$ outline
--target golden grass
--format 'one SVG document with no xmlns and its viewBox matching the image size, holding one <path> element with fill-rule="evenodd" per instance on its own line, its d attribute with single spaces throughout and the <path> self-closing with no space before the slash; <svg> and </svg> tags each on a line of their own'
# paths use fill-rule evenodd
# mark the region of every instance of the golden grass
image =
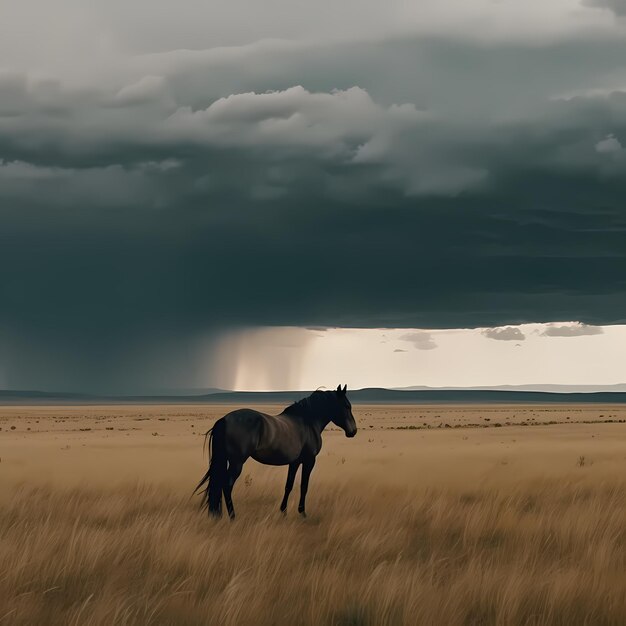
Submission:
<svg viewBox="0 0 626 626">
<path fill-rule="evenodd" d="M 522 483 L 513 489 L 435 490 L 378 489 L 348 493 L 331 485 L 319 485 L 309 507 L 316 512 L 303 521 L 292 512 L 286 519 L 277 513 L 277 482 L 239 487 L 241 507 L 246 511 L 235 522 L 208 520 L 187 497 L 153 486 L 127 486 L 108 490 L 19 488 L 0 513 L 0 624 L 347 624 L 624 624 L 626 620 L 626 484 L 618 481 L 595 485 L 547 480 Z"/>
<path fill-rule="evenodd" d="M 623 407 L 472 407 L 356 407 L 360 433 L 354 440 L 329 431 L 312 478 L 307 504 L 308 520 L 296 516 L 297 483 L 286 519 L 277 512 L 287 471 L 248 463 L 235 490 L 236 522 L 208 520 L 189 493 L 206 468 L 200 433 L 225 411 L 225 407 L 0 407 L 0 625 L 113 625 L 122 624 L 241 625 L 389 625 L 626 624 L 626 426 L 601 420 L 626 417 Z M 502 428 L 471 427 L 475 422 L 502 422 Z M 396 430 L 406 425 L 432 425 L 428 430 Z M 534 419 L 545 423 L 538 428 L 523 426 Z M 462 428 L 439 427 L 440 423 L 461 424 Z"/>
</svg>

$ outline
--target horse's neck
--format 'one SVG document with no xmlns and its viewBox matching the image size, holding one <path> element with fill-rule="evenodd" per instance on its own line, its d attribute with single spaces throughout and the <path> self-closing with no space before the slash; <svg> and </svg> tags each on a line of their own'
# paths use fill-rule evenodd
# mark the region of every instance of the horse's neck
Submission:
<svg viewBox="0 0 626 626">
<path fill-rule="evenodd" d="M 305 423 L 316 432 L 319 437 L 331 420 L 327 418 L 312 414 L 308 412 L 288 412 L 287 415 L 297 416 Z"/>
<path fill-rule="evenodd" d="M 330 422 L 330 419 L 315 416 L 311 416 L 308 420 L 308 423 L 312 426 L 319 436 L 323 432 L 326 427 Z"/>
</svg>

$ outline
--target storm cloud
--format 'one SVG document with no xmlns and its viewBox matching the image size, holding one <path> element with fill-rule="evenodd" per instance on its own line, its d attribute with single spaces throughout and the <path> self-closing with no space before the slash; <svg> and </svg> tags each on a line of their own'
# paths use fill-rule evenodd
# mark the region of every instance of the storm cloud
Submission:
<svg viewBox="0 0 626 626">
<path fill-rule="evenodd" d="M 55 3 L 54 9 L 31 1 L 3 9 L 0 21 L 0 304 L 0 370 L 8 387 L 71 388 L 158 386 L 173 379 L 189 387 L 224 329 L 263 325 L 448 328 L 479 327 L 573 319 L 592 325 L 626 322 L 626 158 L 622 158 L 626 126 L 626 42 L 623 20 L 587 2 L 425 2 L 418 10 L 403 3 L 346 3 L 334 21 L 327 20 L 323 4 L 263 3 L 145 3 Z M 31 23 L 34 7 L 52 30 Z"/>
<path fill-rule="evenodd" d="M 504 327 L 502 328 L 495 328 L 485 329 L 482 333 L 486 338 L 502 341 L 516 341 L 525 340 L 525 336 L 519 328 L 509 327 Z"/>
<path fill-rule="evenodd" d="M 567 324 L 563 325 L 548 325 L 542 333 L 543 336 L 554 337 L 571 337 L 586 336 L 602 334 L 604 332 L 602 327 L 592 326 L 584 324 Z"/>
<path fill-rule="evenodd" d="M 626 0 L 584 0 L 583 4 L 590 7 L 595 7 L 608 10 L 612 12 L 617 16 L 626 16 Z"/>
<path fill-rule="evenodd" d="M 419 350 L 429 350 L 436 349 L 437 345 L 431 333 L 425 332 L 412 332 L 400 336 L 401 340 L 412 343 L 415 348 Z"/>
</svg>

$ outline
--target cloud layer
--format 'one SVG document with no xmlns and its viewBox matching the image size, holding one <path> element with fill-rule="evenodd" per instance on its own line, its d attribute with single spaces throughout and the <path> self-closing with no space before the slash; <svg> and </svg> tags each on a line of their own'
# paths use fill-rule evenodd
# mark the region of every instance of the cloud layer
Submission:
<svg viewBox="0 0 626 626">
<path fill-rule="evenodd" d="M 431 333 L 425 332 L 412 332 L 400 336 L 401 340 L 412 343 L 417 350 L 429 350 L 436 349 L 437 345 Z"/>
<path fill-rule="evenodd" d="M 541 333 L 543 336 L 554 337 L 572 337 L 596 335 L 603 334 L 603 328 L 601 327 L 586 325 L 587 324 L 573 323 L 575 324 L 555 325 L 550 325 Z"/>
<path fill-rule="evenodd" d="M 346 3 L 328 21 L 325 3 L 179 3 L 61 2 L 52 7 L 30 0 L 0 10 L 0 313 L 0 366 L 11 386 L 77 386 L 193 377 L 216 333 L 231 326 L 273 325 L 415 327 L 491 327 L 524 322 L 578 319 L 590 325 L 623 322 L 626 308 L 626 176 L 626 37 L 619 3 L 451 1 L 418 3 Z"/>
<path fill-rule="evenodd" d="M 492 328 L 484 330 L 482 333 L 486 338 L 502 341 L 521 341 L 525 340 L 525 336 L 519 328 L 509 327 L 505 327 L 503 328 Z"/>
</svg>

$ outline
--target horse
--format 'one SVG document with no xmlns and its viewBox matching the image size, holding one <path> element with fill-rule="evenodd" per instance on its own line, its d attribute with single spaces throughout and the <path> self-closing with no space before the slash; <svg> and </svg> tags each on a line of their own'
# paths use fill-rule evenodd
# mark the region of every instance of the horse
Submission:
<svg viewBox="0 0 626 626">
<path fill-rule="evenodd" d="M 205 485 L 201 508 L 206 508 L 210 516 L 222 517 L 222 495 L 230 518 L 235 518 L 232 496 L 233 488 L 247 459 L 251 458 L 263 464 L 278 466 L 288 465 L 288 474 L 280 511 L 286 515 L 288 499 L 294 484 L 297 471 L 302 466 L 300 499 L 298 507 L 299 514 L 306 518 L 305 503 L 310 475 L 322 446 L 321 433 L 330 421 L 345 431 L 346 437 L 356 436 L 357 428 L 347 395 L 347 386 L 339 385 L 335 391 L 317 391 L 287 407 L 279 415 L 271 415 L 247 408 L 235 410 L 220 418 L 205 435 L 205 446 L 208 438 L 209 448 L 209 468 L 193 492 L 197 493 Z"/>
</svg>

